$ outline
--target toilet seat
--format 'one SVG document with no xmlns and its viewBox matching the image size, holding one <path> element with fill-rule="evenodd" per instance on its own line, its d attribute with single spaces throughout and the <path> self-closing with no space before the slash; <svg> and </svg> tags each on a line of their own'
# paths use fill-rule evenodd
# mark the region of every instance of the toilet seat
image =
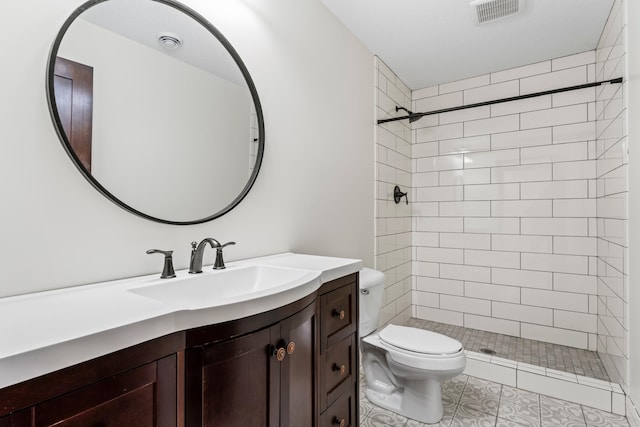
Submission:
<svg viewBox="0 0 640 427">
<path fill-rule="evenodd" d="M 437 333 L 421 329 L 410 327 L 394 325 L 387 325 L 379 334 L 380 339 L 385 343 L 394 347 L 414 353 L 430 355 L 450 355 L 458 353 L 463 348 L 460 342 L 447 336 Z"/>
<path fill-rule="evenodd" d="M 385 350 L 387 358 L 398 364 L 425 371 L 440 372 L 454 371 L 457 369 L 464 369 L 466 361 L 464 351 L 461 344 L 457 341 L 433 332 L 431 334 L 438 335 L 457 343 L 458 350 L 451 353 L 442 354 L 432 353 L 422 353 L 405 349 L 396 345 L 389 343 L 381 338 L 381 334 L 388 328 L 395 325 L 390 325 L 379 332 L 363 338 L 363 341 L 378 348 Z M 395 327 L 402 328 L 396 326 L 385 334 L 386 338 L 405 346 L 410 346 L 408 342 L 397 342 L 401 340 L 396 334 L 397 341 L 388 337 L 394 335 L 393 331 Z M 416 328 L 410 328 L 413 329 L 420 330 Z"/>
</svg>

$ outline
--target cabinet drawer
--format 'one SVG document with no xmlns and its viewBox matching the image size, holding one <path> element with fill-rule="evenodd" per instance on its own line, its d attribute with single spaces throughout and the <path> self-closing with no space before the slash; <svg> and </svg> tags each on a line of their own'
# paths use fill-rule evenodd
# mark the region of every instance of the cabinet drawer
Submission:
<svg viewBox="0 0 640 427">
<path fill-rule="evenodd" d="M 356 421 L 356 403 L 352 393 L 345 393 L 328 408 L 322 417 L 320 425 L 322 427 L 355 427 L 358 425 Z"/>
<path fill-rule="evenodd" d="M 323 361 L 322 384 L 322 388 L 323 398 L 326 398 L 326 405 L 329 406 L 341 395 L 353 387 L 353 383 L 357 377 L 355 356 L 356 351 L 355 344 L 355 337 L 352 335 L 330 348 L 326 353 Z"/>
<path fill-rule="evenodd" d="M 356 304 L 355 283 L 334 290 L 326 294 L 321 297 L 321 344 L 322 350 L 325 350 L 355 331 L 356 320 Z"/>
</svg>

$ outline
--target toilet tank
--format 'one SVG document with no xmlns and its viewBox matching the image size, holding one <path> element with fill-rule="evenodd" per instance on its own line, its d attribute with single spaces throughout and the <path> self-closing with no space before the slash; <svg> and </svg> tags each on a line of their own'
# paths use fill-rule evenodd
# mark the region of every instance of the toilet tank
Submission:
<svg viewBox="0 0 640 427">
<path fill-rule="evenodd" d="M 360 272 L 359 283 L 360 292 L 359 299 L 359 336 L 363 337 L 368 335 L 377 329 L 378 325 L 384 290 L 384 274 L 383 272 L 367 268 L 363 268 Z"/>
</svg>

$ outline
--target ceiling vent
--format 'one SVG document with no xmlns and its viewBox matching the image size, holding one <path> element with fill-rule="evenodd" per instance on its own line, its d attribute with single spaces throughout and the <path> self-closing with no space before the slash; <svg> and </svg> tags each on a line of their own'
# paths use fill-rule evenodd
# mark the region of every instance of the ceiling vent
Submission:
<svg viewBox="0 0 640 427">
<path fill-rule="evenodd" d="M 472 9 L 472 14 L 477 25 L 491 22 L 510 16 L 520 13 L 524 8 L 525 4 L 525 0 L 475 0 L 470 2 L 470 6 Z"/>
<path fill-rule="evenodd" d="M 158 41 L 160 45 L 169 50 L 173 50 L 177 49 L 181 47 L 183 43 L 181 38 L 175 34 L 169 33 L 163 33 L 158 36 Z"/>
</svg>

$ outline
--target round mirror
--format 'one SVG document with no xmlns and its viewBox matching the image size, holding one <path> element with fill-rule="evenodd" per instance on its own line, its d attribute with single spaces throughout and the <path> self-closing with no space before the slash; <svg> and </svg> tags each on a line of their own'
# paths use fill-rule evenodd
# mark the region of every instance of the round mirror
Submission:
<svg viewBox="0 0 640 427">
<path fill-rule="evenodd" d="M 221 216 L 237 205 L 246 195 L 257 177 L 264 149 L 264 124 L 258 95 L 249 73 L 237 53 L 223 35 L 199 14 L 172 0 L 92 0 L 82 5 L 66 20 L 54 43 L 48 62 L 47 93 L 51 115 L 62 144 L 80 171 L 96 189 L 122 208 L 150 220 L 179 225 L 202 223 Z"/>
</svg>

